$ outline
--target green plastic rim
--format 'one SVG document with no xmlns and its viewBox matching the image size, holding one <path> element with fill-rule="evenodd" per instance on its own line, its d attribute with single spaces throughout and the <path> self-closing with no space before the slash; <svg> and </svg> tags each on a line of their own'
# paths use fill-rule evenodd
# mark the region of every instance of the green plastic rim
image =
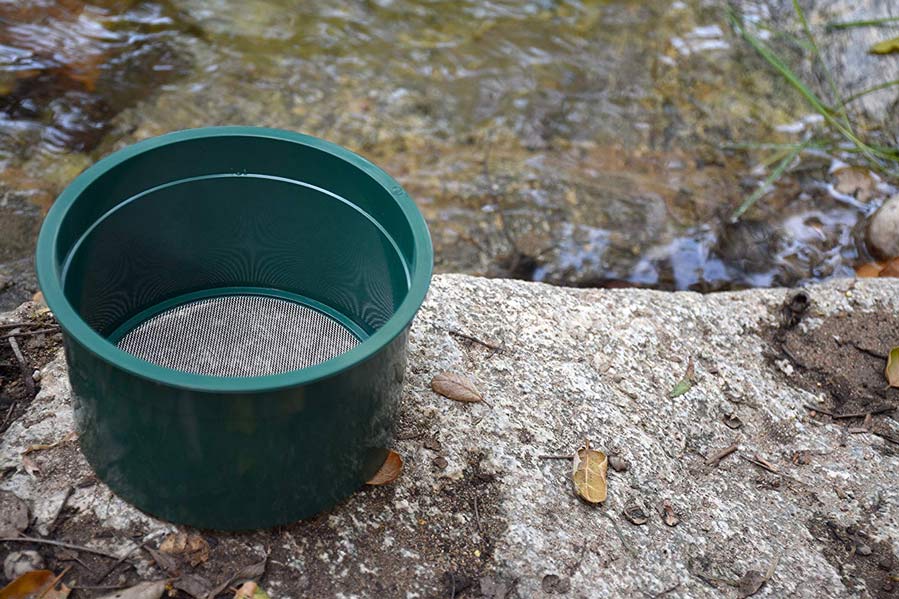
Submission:
<svg viewBox="0 0 899 599">
<path fill-rule="evenodd" d="M 37 244 L 36 265 L 38 280 L 48 306 L 66 334 L 95 356 L 137 377 L 178 388 L 211 393 L 262 393 L 301 386 L 338 375 L 343 371 L 371 358 L 407 329 L 426 297 L 433 269 L 433 249 L 426 222 L 413 201 L 398 183 L 384 171 L 356 153 L 335 144 L 307 135 L 276 129 L 238 126 L 184 130 L 142 141 L 110 155 L 83 172 L 59 196 L 43 223 Z M 62 285 L 62 265 L 56 260 L 59 254 L 58 239 L 61 227 L 69 211 L 84 191 L 99 178 L 124 162 L 144 152 L 191 140 L 219 137 L 246 137 L 278 140 L 303 145 L 329 155 L 351 165 L 372 179 L 387 191 L 406 219 L 413 236 L 414 253 L 409 270 L 409 285 L 407 294 L 391 317 L 376 331 L 354 348 L 327 361 L 297 371 L 261 376 L 229 377 L 194 374 L 156 365 L 125 352 L 86 323 L 67 298 Z"/>
</svg>

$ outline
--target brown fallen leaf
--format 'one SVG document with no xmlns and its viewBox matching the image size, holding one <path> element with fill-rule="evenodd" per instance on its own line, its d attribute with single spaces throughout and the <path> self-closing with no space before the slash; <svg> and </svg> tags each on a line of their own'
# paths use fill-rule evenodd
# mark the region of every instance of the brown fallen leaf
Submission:
<svg viewBox="0 0 899 599">
<path fill-rule="evenodd" d="M 882 41 L 875 44 L 870 48 L 869 52 L 873 54 L 882 54 L 899 53 L 899 37 L 892 38 Z"/>
<path fill-rule="evenodd" d="M 880 277 L 892 277 L 894 278 L 899 277 L 899 258 L 893 258 L 886 263 L 878 275 Z"/>
<path fill-rule="evenodd" d="M 675 398 L 685 394 L 691 389 L 695 381 L 695 368 L 693 359 L 690 356 L 686 371 L 683 377 L 674 387 L 669 394 L 669 398 Z"/>
<path fill-rule="evenodd" d="M 589 440 L 585 440 L 584 445 L 577 450 L 573 460 L 573 482 L 578 496 L 589 503 L 596 504 L 605 501 L 607 494 L 607 481 L 608 459 L 605 453 L 590 448 Z"/>
<path fill-rule="evenodd" d="M 29 526 L 29 517 L 27 504 L 21 499 L 13 493 L 6 491 L 0 491 L 0 537 L 15 537 L 19 533 L 24 531 Z"/>
<path fill-rule="evenodd" d="M 148 552 L 158 567 L 163 571 L 170 576 L 179 576 L 181 568 L 177 559 L 166 553 L 144 546 L 144 550 Z"/>
<path fill-rule="evenodd" d="M 676 526 L 680 521 L 675 512 L 670 500 L 666 499 L 662 503 L 660 510 L 665 524 L 670 527 Z"/>
<path fill-rule="evenodd" d="M 167 584 L 166 580 L 150 581 L 141 583 L 125 589 L 115 591 L 97 599 L 159 599 L 165 591 Z"/>
<path fill-rule="evenodd" d="M 642 506 L 636 502 L 630 502 L 625 507 L 622 513 L 628 521 L 635 525 L 642 525 L 648 523 L 648 517 Z"/>
<path fill-rule="evenodd" d="M 376 473 L 366 484 L 374 486 L 380 486 L 392 482 L 398 478 L 402 471 L 403 461 L 400 455 L 393 450 L 389 450 L 387 457 L 381 467 Z"/>
<path fill-rule="evenodd" d="M 179 532 L 167 535 L 160 545 L 159 550 L 166 554 L 179 556 L 184 558 L 194 567 L 207 561 L 209 557 L 209 546 L 206 540 L 201 536 L 197 534 L 188 534 Z"/>
<path fill-rule="evenodd" d="M 884 267 L 883 263 L 875 262 L 870 262 L 862 265 L 856 268 L 856 275 L 860 278 L 875 278 L 879 276 Z"/>
<path fill-rule="evenodd" d="M 227 589 L 235 582 L 258 578 L 264 575 L 268 557 L 267 555 L 260 562 L 243 567 L 235 574 L 225 580 L 206 595 L 205 599 L 215 599 Z"/>
<path fill-rule="evenodd" d="M 25 573 L 14 580 L 0 590 L 0 599 L 65 599 L 71 591 L 64 584 L 57 588 L 57 583 L 68 570 L 68 568 L 58 576 L 47 570 L 33 570 Z"/>
<path fill-rule="evenodd" d="M 450 372 L 444 372 L 437 375 L 432 379 L 431 384 L 432 390 L 437 393 L 452 400 L 469 403 L 479 402 L 483 400 L 483 396 L 470 379 L 462 375 Z"/>
<path fill-rule="evenodd" d="M 205 578 L 193 573 L 179 576 L 172 584 L 173 587 L 180 590 L 197 599 L 203 599 L 208 593 L 213 585 Z"/>
<path fill-rule="evenodd" d="M 885 371 L 885 375 L 889 386 L 899 388 L 899 347 L 895 347 L 890 350 Z"/>
<path fill-rule="evenodd" d="M 762 573 L 754 570 L 747 571 L 736 584 L 740 598 L 744 599 L 753 595 L 759 591 L 763 585 L 771 579 L 778 564 L 780 559 L 780 555 L 778 555 L 773 562 L 766 573 Z"/>
<path fill-rule="evenodd" d="M 35 478 L 37 478 L 42 475 L 40 468 L 36 462 L 26 454 L 22 454 L 22 464 L 24 469 L 26 473 Z"/>
</svg>

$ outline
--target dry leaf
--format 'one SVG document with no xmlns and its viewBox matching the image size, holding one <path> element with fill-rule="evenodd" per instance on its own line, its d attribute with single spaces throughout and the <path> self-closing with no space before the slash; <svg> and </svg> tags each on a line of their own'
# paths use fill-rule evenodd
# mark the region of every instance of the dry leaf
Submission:
<svg viewBox="0 0 899 599">
<path fill-rule="evenodd" d="M 234 599 L 269 599 L 267 593 L 260 588 L 258 586 L 255 582 L 249 581 L 242 585 L 237 591 L 234 596 Z"/>
<path fill-rule="evenodd" d="M 671 398 L 675 398 L 685 394 L 691 389 L 695 380 L 695 369 L 692 357 L 688 360 L 688 365 L 684 376 L 674 387 L 669 394 Z"/>
<path fill-rule="evenodd" d="M 55 575 L 50 570 L 33 570 L 20 576 L 0 590 L 0 599 L 32 599 L 40 595 L 55 579 Z"/>
<path fill-rule="evenodd" d="M 48 570 L 33 570 L 25 573 L 0 590 L 0 599 L 65 599 L 72 590 L 63 584 L 56 588 L 57 583 L 69 569 L 65 569 L 58 577 Z"/>
<path fill-rule="evenodd" d="M 393 450 L 389 450 L 387 457 L 378 471 L 366 484 L 376 486 L 383 485 L 394 481 L 402 473 L 403 461 L 400 455 Z"/>
<path fill-rule="evenodd" d="M 167 581 L 162 580 L 158 581 L 144 582 L 131 587 L 114 592 L 97 599 L 159 599 L 166 589 Z"/>
<path fill-rule="evenodd" d="M 860 278 L 875 278 L 879 276 L 884 267 L 883 263 L 875 262 L 871 262 L 856 268 L 856 275 Z"/>
<path fill-rule="evenodd" d="M 0 491 L 0 537 L 13 537 L 27 528 L 29 523 L 29 517 L 27 505 L 17 496 L 10 492 L 4 491 Z"/>
<path fill-rule="evenodd" d="M 167 574 L 171 576 L 178 576 L 180 573 L 180 567 L 178 562 L 175 558 L 168 554 L 148 547 L 143 547 L 150 555 L 159 568 Z"/>
<path fill-rule="evenodd" d="M 645 511 L 641 505 L 635 502 L 632 502 L 626 505 L 622 513 L 632 524 L 641 525 L 648 523 L 648 517 Z"/>
<path fill-rule="evenodd" d="M 573 461 L 573 480 L 577 494 L 587 502 L 595 504 L 605 501 L 607 494 L 607 481 L 608 459 L 605 453 L 591 449 L 587 440 L 582 447 L 578 449 Z"/>
<path fill-rule="evenodd" d="M 205 597 L 213 585 L 205 578 L 196 574 L 191 573 L 178 577 L 172 584 L 173 587 L 180 590 L 197 599 L 201 599 Z"/>
<path fill-rule="evenodd" d="M 259 562 L 246 566 L 240 570 L 234 575 L 227 579 L 206 595 L 205 599 L 214 599 L 230 587 L 233 582 L 244 580 L 258 578 L 264 575 L 268 557 L 268 555 Z"/>
<path fill-rule="evenodd" d="M 167 554 L 180 556 L 186 558 L 192 566 L 196 566 L 208 560 L 209 556 L 209 546 L 205 539 L 201 536 L 196 534 L 176 533 L 172 533 L 165 537 L 160 546 L 160 551 Z"/>
<path fill-rule="evenodd" d="M 873 54 L 887 54 L 899 52 L 899 37 L 886 40 L 877 43 L 872 46 L 869 51 Z"/>
<path fill-rule="evenodd" d="M 671 527 L 675 526 L 679 523 L 679 519 L 676 515 L 673 507 L 669 499 L 665 499 L 662 504 L 661 509 L 663 520 L 665 524 Z"/>
<path fill-rule="evenodd" d="M 41 473 L 40 467 L 38 466 L 36 462 L 27 455 L 23 454 L 21 457 L 24 470 L 30 475 L 35 478 L 39 477 Z"/>
<path fill-rule="evenodd" d="M 899 388 L 899 347 L 893 347 L 889 353 L 885 373 L 886 378 L 890 387 L 894 387 Z"/>
<path fill-rule="evenodd" d="M 450 372 L 445 372 L 439 374 L 432 379 L 431 384 L 432 390 L 443 396 L 456 401 L 472 403 L 483 401 L 483 396 L 470 379 L 464 376 Z"/>
<path fill-rule="evenodd" d="M 778 564 L 781 556 L 779 554 L 772 563 L 767 572 L 763 573 L 752 570 L 746 572 L 736 585 L 741 599 L 744 599 L 753 595 L 758 592 L 765 583 L 771 579 Z"/>
<path fill-rule="evenodd" d="M 880 277 L 899 277 L 899 258 L 893 258 L 888 261 L 878 275 Z"/>
</svg>

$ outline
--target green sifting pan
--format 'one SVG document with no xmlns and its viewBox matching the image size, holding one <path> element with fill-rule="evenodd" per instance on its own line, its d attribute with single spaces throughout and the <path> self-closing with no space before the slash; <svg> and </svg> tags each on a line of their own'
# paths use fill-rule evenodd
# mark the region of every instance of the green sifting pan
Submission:
<svg viewBox="0 0 899 599">
<path fill-rule="evenodd" d="M 78 177 L 59 197 L 43 224 L 37 248 L 37 270 L 42 291 L 63 332 L 81 449 L 99 477 L 124 499 L 161 518 L 205 528 L 248 529 L 287 523 L 325 510 L 360 487 L 383 463 L 390 443 L 404 375 L 407 331 L 430 286 L 433 252 L 425 220 L 399 184 L 370 162 L 339 146 L 296 133 L 243 126 L 182 131 L 138 143 L 104 159 Z"/>
</svg>

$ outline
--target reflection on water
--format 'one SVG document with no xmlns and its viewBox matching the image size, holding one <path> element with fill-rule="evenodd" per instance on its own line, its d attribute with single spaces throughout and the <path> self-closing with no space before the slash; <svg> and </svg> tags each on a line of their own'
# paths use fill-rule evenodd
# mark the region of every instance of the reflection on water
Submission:
<svg viewBox="0 0 899 599">
<path fill-rule="evenodd" d="M 37 205 L 44 209 L 75 174 L 102 155 L 138 139 L 176 129 L 217 124 L 252 124 L 293 129 L 334 140 L 366 155 L 398 178 L 416 199 L 431 224 L 439 270 L 522 277 L 574 285 L 637 285 L 673 289 L 709 289 L 784 284 L 848 273 L 858 257 L 857 224 L 891 189 L 884 183 L 862 201 L 835 191 L 839 173 L 830 173 L 831 158 L 819 155 L 784 180 L 737 226 L 724 225 L 725 217 L 765 176 L 752 167 L 771 153 L 729 149 L 731 142 L 794 142 L 808 127 L 820 127 L 789 89 L 729 31 L 720 3 L 701 0 L 649 3 L 634 0 L 522 1 L 359 0 L 343 3 L 297 0 L 0 0 L 0 180 L 8 197 L 0 206 Z M 769 18 L 763 1 L 741 3 L 758 20 Z M 25 230 L 0 224 L 0 245 Z"/>
</svg>

